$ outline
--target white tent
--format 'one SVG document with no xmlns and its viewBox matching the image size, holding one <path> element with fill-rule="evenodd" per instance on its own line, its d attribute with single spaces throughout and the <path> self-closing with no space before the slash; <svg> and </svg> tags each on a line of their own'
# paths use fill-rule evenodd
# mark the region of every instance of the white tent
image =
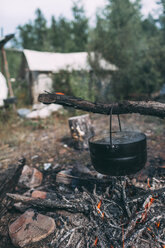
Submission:
<svg viewBox="0 0 165 248">
<path fill-rule="evenodd" d="M 30 71 L 47 71 L 55 73 L 57 73 L 61 70 L 72 71 L 80 71 L 82 70 L 87 71 L 91 71 L 91 67 L 89 63 L 88 58 L 89 54 L 86 52 L 66 53 L 58 53 L 42 52 L 38 51 L 28 50 L 24 49 L 23 52 L 26 58 Z M 117 67 L 104 59 L 100 56 L 99 61 L 100 68 L 106 71 L 113 71 L 117 70 Z M 94 61 L 95 57 L 95 53 L 90 53 L 90 58 Z"/>
<path fill-rule="evenodd" d="M 1 108 L 4 104 L 4 101 L 3 100 L 7 98 L 8 94 L 8 89 L 7 85 L 6 80 L 2 73 L 0 71 L 0 106 Z"/>
<path fill-rule="evenodd" d="M 26 80 L 29 86 L 29 95 L 32 103 L 38 103 L 38 95 L 47 91 L 52 91 L 53 79 L 52 75 L 58 73 L 62 70 L 71 73 L 74 71 L 79 71 L 92 72 L 93 70 L 90 62 L 94 63 L 95 59 L 95 53 L 90 53 L 90 56 L 87 52 L 65 53 L 58 53 L 44 52 L 24 49 L 23 52 L 23 60 L 21 66 L 21 72 L 22 78 Z M 110 76 L 112 71 L 116 71 L 117 67 L 107 61 L 97 54 L 98 63 L 100 70 L 106 71 Z M 108 80 L 109 82 L 109 77 Z"/>
</svg>

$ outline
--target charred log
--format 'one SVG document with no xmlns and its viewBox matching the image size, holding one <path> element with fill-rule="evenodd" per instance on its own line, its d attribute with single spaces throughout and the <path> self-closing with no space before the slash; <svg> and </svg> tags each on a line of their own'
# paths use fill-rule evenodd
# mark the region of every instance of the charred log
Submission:
<svg viewBox="0 0 165 248">
<path fill-rule="evenodd" d="M 36 207 L 41 210 L 46 209 L 56 209 L 66 210 L 73 213 L 86 213 L 89 211 L 88 207 L 85 207 L 85 205 L 83 203 L 79 202 L 78 203 L 70 201 L 68 202 L 65 200 L 60 200 L 57 198 L 53 200 L 47 199 L 35 199 L 31 197 L 27 197 L 22 195 L 14 194 L 7 193 L 7 196 L 17 202 L 21 202 L 25 205 L 31 206 L 32 207 Z"/>
<path fill-rule="evenodd" d="M 3 215 L 6 211 L 6 205 L 7 207 L 10 203 L 6 198 L 6 193 L 8 192 L 12 192 L 15 190 L 15 186 L 16 188 L 20 176 L 24 165 L 25 163 L 25 159 L 20 159 L 22 160 L 19 160 L 18 164 L 9 166 L 9 168 L 8 169 L 1 172 L 0 175 L 0 203 L 1 201 L 0 208 L 0 216 L 4 216 Z"/>
</svg>

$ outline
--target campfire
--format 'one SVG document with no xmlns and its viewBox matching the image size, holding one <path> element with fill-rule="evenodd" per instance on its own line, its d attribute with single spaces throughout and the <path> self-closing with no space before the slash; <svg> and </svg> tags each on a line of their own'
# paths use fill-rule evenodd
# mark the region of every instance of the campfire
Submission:
<svg viewBox="0 0 165 248">
<path fill-rule="evenodd" d="M 6 235 L 1 232 L 0 236 L 4 243 L 4 247 L 22 247 L 33 248 L 37 247 L 54 248 L 61 248 L 68 247 L 83 248 L 88 247 L 109 248 L 140 248 L 142 247 L 165 248 L 165 195 L 164 191 L 165 187 L 165 180 L 163 175 L 157 175 L 138 185 L 133 175 L 124 175 L 120 176 L 102 175 L 95 171 L 90 160 L 88 151 L 84 152 L 87 154 L 87 166 L 82 164 L 81 157 L 84 151 L 75 150 L 73 151 L 80 154 L 80 160 L 68 165 L 67 167 L 58 165 L 48 166 L 39 171 L 36 169 L 32 171 L 26 164 L 25 160 L 21 160 L 12 171 L 10 167 L 0 188 L 2 205 L 0 209 L 0 216 L 2 220 L 6 215 L 10 219 L 9 223 L 4 221 L 0 226 L 1 229 L 8 230 Z"/>
<path fill-rule="evenodd" d="M 51 217 L 55 222 L 56 230 L 46 240 L 45 247 L 119 247 L 164 247 L 164 228 L 165 222 L 164 203 L 165 199 L 164 190 L 164 185 L 165 181 L 161 178 L 154 178 L 147 190 L 139 188 L 132 184 L 132 177 L 125 177 L 119 178 L 109 176 L 101 179 L 96 178 L 91 171 L 90 176 L 79 172 L 78 177 L 74 176 L 74 167 L 72 167 L 72 171 L 70 175 L 65 174 L 61 171 L 61 182 L 57 183 L 55 179 L 59 174 L 59 168 L 53 168 L 44 174 L 45 178 L 41 186 L 31 190 L 25 194 L 18 187 L 16 194 L 7 193 L 8 198 L 5 201 L 8 206 L 10 201 L 10 211 L 14 209 L 20 212 L 24 213 L 30 209 L 47 216 Z M 67 176 L 70 181 L 65 181 Z"/>
</svg>

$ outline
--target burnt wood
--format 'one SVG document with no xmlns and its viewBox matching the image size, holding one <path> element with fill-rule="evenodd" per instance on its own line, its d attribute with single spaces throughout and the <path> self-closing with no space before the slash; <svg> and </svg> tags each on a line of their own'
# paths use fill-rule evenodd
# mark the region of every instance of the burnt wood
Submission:
<svg viewBox="0 0 165 248">
<path fill-rule="evenodd" d="M 47 199 L 38 199 L 21 195 L 17 194 L 15 194 L 7 193 L 7 196 L 17 202 L 21 202 L 25 205 L 32 206 L 30 207 L 35 207 L 39 209 L 45 210 L 46 209 L 57 209 L 66 210 L 73 213 L 82 213 L 86 214 L 89 212 L 89 208 L 83 203 L 83 201 L 76 202 L 61 200 L 60 201 L 57 197 L 55 200 Z"/>
<path fill-rule="evenodd" d="M 9 206 L 10 206 L 11 200 L 8 200 L 6 196 L 6 193 L 15 191 L 14 190 L 17 185 L 18 181 L 22 171 L 23 167 L 25 163 L 25 159 L 20 159 L 16 165 L 10 165 L 8 169 L 1 172 L 0 175 L 0 217 L 1 217 L 6 213 L 8 205 Z"/>
<path fill-rule="evenodd" d="M 45 94 L 40 94 L 38 98 L 39 102 L 41 102 L 45 104 L 52 104 L 50 103 L 58 104 L 69 107 L 71 107 L 89 112 L 97 113 L 102 114 L 109 115 L 112 107 L 113 105 L 113 114 L 119 114 L 138 113 L 144 115 L 156 116 L 161 118 L 165 118 L 165 104 L 153 101 L 124 101 L 107 104 L 96 102 L 94 103 L 83 99 L 70 96 L 56 94 L 56 93 L 49 93 Z"/>
<path fill-rule="evenodd" d="M 0 200 L 2 200 L 6 195 L 6 193 L 14 191 L 17 184 L 22 171 L 23 167 L 25 163 L 25 159 L 20 159 L 16 165 L 10 165 L 8 169 L 1 172 L 0 175 Z"/>
</svg>

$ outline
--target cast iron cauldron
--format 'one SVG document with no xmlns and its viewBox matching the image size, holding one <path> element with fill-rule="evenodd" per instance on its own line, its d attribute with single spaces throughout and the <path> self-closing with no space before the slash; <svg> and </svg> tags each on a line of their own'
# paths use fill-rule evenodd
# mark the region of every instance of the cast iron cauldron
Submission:
<svg viewBox="0 0 165 248">
<path fill-rule="evenodd" d="M 93 166 L 99 173 L 107 175 L 116 176 L 123 176 L 127 175 L 134 174 L 144 167 L 147 160 L 147 151 L 146 138 L 145 134 L 139 132 L 129 131 L 121 131 L 121 126 L 119 121 L 120 131 L 116 132 L 111 131 L 112 122 L 112 118 L 110 116 L 110 132 L 104 134 L 100 136 L 94 136 L 89 139 L 89 144 L 90 154 Z"/>
</svg>

